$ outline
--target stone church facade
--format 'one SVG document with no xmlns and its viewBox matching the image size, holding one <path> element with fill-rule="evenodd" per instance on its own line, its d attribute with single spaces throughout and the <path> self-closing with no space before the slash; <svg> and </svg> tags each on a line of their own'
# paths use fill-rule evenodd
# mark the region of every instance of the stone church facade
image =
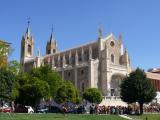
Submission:
<svg viewBox="0 0 160 120">
<path fill-rule="evenodd" d="M 62 77 L 65 80 L 69 80 L 78 88 L 81 93 L 87 88 L 97 88 L 101 90 L 104 96 L 118 96 L 120 95 L 120 91 L 119 86 L 123 77 L 128 74 L 131 70 L 130 61 L 127 50 L 125 49 L 124 51 L 122 40 L 122 35 L 121 35 L 117 38 L 111 33 L 105 37 L 102 36 L 102 31 L 103 30 L 99 29 L 99 34 L 96 40 L 87 44 L 81 45 L 80 46 L 62 51 L 63 52 L 58 51 L 58 46 L 56 41 L 53 35 L 53 30 L 52 32 L 49 40 L 46 45 L 46 55 L 42 56 L 40 54 L 40 50 L 38 50 L 38 55 L 34 57 L 34 40 L 30 33 L 30 28 L 28 24 L 27 30 L 21 41 L 21 56 L 20 61 L 22 68 L 23 71 L 28 71 L 33 67 L 39 67 L 43 65 L 47 64 L 51 66 L 53 70 L 57 71 Z"/>
</svg>

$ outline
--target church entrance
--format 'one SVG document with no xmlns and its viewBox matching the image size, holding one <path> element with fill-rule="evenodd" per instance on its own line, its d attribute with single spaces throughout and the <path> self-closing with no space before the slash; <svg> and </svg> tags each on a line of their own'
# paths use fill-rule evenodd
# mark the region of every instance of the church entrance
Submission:
<svg viewBox="0 0 160 120">
<path fill-rule="evenodd" d="M 111 96 L 120 96 L 120 85 L 124 77 L 124 75 L 120 74 L 115 74 L 113 75 L 112 75 L 110 84 L 111 88 L 110 87 Z"/>
</svg>

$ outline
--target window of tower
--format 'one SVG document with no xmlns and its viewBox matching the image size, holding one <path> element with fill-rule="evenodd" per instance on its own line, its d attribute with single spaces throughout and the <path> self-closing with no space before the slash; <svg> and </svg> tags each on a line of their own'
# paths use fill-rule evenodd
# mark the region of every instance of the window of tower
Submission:
<svg viewBox="0 0 160 120">
<path fill-rule="evenodd" d="M 111 54 L 111 62 L 114 63 L 114 56 L 115 55 Z"/>
<path fill-rule="evenodd" d="M 48 50 L 47 53 L 50 54 L 50 50 Z"/>
<path fill-rule="evenodd" d="M 31 45 L 28 45 L 28 54 L 31 55 L 31 50 L 32 52 L 31 48 L 32 50 Z"/>
<path fill-rule="evenodd" d="M 110 43 L 111 47 L 114 47 L 114 42 L 112 40 Z"/>
<path fill-rule="evenodd" d="M 57 50 L 53 49 L 53 53 L 57 52 L 55 51 Z"/>
</svg>

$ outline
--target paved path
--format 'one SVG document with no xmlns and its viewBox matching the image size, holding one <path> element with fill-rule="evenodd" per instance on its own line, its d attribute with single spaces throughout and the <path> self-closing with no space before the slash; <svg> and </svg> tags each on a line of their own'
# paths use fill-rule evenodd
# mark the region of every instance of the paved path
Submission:
<svg viewBox="0 0 160 120">
<path fill-rule="evenodd" d="M 130 120 L 132 120 L 132 118 L 127 116 L 128 115 L 119 115 L 120 117 Z"/>
</svg>

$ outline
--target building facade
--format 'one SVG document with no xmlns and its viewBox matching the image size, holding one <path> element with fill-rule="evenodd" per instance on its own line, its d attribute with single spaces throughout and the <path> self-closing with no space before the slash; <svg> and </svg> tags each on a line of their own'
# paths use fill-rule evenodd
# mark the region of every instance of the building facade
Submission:
<svg viewBox="0 0 160 120">
<path fill-rule="evenodd" d="M 156 91 L 157 94 L 155 98 L 156 102 L 160 104 L 160 68 L 156 68 L 148 70 L 148 72 L 146 72 L 147 79 L 148 78 L 151 82 L 151 83 L 154 87 Z"/>
<path fill-rule="evenodd" d="M 51 66 L 53 70 L 57 71 L 62 77 L 65 80 L 69 80 L 78 88 L 81 93 L 87 88 L 97 88 L 101 90 L 104 96 L 118 96 L 120 95 L 120 91 L 119 86 L 123 77 L 128 74 L 129 74 L 131 70 L 130 61 L 128 53 L 126 49 L 124 51 L 122 40 L 122 35 L 119 35 L 118 39 L 111 33 L 109 34 L 105 37 L 102 36 L 102 31 L 103 30 L 99 29 L 99 34 L 97 38 L 98 39 L 94 41 L 74 48 L 68 49 L 62 52 L 58 51 L 58 47 L 55 37 L 54 39 L 53 30 L 52 32 L 49 41 L 47 42 L 46 49 L 46 55 L 42 56 L 41 57 L 40 50 L 38 50 L 38 55 L 34 57 L 34 40 L 30 33 L 30 27 L 28 26 L 25 34 L 22 38 L 21 45 L 21 60 L 22 70 L 24 71 L 28 71 L 33 67 L 39 67 L 42 65 L 46 65 L 46 64 Z"/>
</svg>

